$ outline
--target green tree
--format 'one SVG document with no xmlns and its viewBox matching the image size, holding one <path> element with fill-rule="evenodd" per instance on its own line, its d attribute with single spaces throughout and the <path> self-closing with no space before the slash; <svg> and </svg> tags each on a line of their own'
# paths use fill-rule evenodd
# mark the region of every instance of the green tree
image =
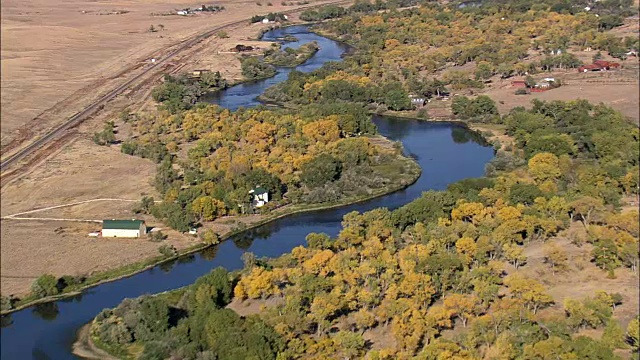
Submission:
<svg viewBox="0 0 640 360">
<path fill-rule="evenodd" d="M 623 349 L 627 348 L 627 344 L 625 342 L 625 333 L 616 320 L 609 320 L 605 329 L 601 340 L 603 344 L 613 349 Z"/>
<path fill-rule="evenodd" d="M 302 167 L 301 180 L 307 187 L 317 187 L 333 181 L 339 178 L 342 168 L 341 164 L 338 160 L 331 156 L 326 154 L 321 154 L 306 163 Z"/>
<path fill-rule="evenodd" d="M 476 80 L 486 80 L 490 78 L 494 75 L 494 67 L 489 63 L 485 61 L 482 61 L 478 63 L 478 64 L 475 71 L 475 76 Z"/>
<path fill-rule="evenodd" d="M 617 247 L 613 241 L 608 239 L 604 239 L 597 242 L 591 253 L 592 258 L 597 266 L 604 270 L 607 269 L 613 269 L 619 266 L 620 264 Z"/>
<path fill-rule="evenodd" d="M 43 297 L 56 295 L 59 293 L 58 284 L 58 280 L 55 276 L 48 274 L 42 275 L 33 282 L 31 286 L 31 293 L 37 297 Z"/>
</svg>

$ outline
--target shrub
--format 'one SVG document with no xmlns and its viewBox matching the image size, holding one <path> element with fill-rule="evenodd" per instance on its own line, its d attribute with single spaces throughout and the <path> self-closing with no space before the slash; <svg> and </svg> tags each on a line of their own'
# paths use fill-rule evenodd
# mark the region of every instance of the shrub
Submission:
<svg viewBox="0 0 640 360">
<path fill-rule="evenodd" d="M 79 276 L 63 275 L 58 281 L 57 286 L 60 292 L 67 288 L 71 286 L 74 286 L 82 284 L 87 279 L 83 276 Z"/>
<path fill-rule="evenodd" d="M 222 39 L 227 38 L 229 38 L 229 36 L 227 32 L 225 31 L 219 31 L 216 35 L 217 37 Z"/>
<path fill-rule="evenodd" d="M 220 238 L 218 234 L 211 229 L 208 229 L 200 233 L 200 238 L 202 242 L 208 245 L 214 245 L 220 243 Z"/>
<path fill-rule="evenodd" d="M 34 281 L 31 287 L 31 291 L 33 295 L 40 298 L 43 297 L 55 295 L 59 293 L 58 286 L 58 280 L 55 276 L 48 274 L 44 274 Z"/>
<path fill-rule="evenodd" d="M 159 242 L 163 241 L 168 237 L 160 231 L 155 231 L 148 233 L 149 240 L 153 242 Z"/>
<path fill-rule="evenodd" d="M 527 90 L 522 88 L 520 88 L 515 91 L 515 95 L 525 95 L 529 94 Z"/>
<path fill-rule="evenodd" d="M 416 116 L 421 119 L 427 119 L 428 117 L 427 109 L 426 108 L 422 108 L 418 110 Z"/>
<path fill-rule="evenodd" d="M 110 145 L 116 141 L 115 136 L 115 130 L 114 132 L 115 125 L 113 121 L 106 122 L 102 131 L 94 133 L 93 140 L 95 144 L 100 145 Z"/>
<path fill-rule="evenodd" d="M 11 298 L 3 296 L 0 296 L 0 310 L 5 311 L 13 309 L 13 301 Z"/>
<path fill-rule="evenodd" d="M 379 115 L 382 114 L 388 110 L 388 107 L 384 104 L 379 104 L 375 110 L 375 114 Z"/>
<path fill-rule="evenodd" d="M 159 247 L 158 250 L 163 256 L 170 257 L 177 255 L 177 249 L 172 245 L 168 245 L 166 244 Z"/>
</svg>

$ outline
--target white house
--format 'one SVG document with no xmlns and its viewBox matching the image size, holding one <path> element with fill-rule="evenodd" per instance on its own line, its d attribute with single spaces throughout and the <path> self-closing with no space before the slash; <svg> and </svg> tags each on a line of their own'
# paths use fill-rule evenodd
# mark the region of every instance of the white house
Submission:
<svg viewBox="0 0 640 360">
<path fill-rule="evenodd" d="M 412 105 L 416 108 L 422 107 L 425 105 L 426 101 L 427 100 L 423 97 L 415 95 L 409 95 L 410 100 Z"/>
<path fill-rule="evenodd" d="M 259 186 L 254 189 L 250 190 L 249 192 L 253 197 L 252 201 L 254 206 L 257 207 L 261 207 L 265 205 L 265 204 L 269 202 L 269 198 L 268 191 L 261 187 Z"/>
<path fill-rule="evenodd" d="M 146 226 L 144 221 L 135 219 L 129 220 L 117 220 L 113 219 L 111 220 L 103 220 L 102 233 L 102 237 L 116 237 L 137 238 L 142 236 L 146 234 Z"/>
</svg>

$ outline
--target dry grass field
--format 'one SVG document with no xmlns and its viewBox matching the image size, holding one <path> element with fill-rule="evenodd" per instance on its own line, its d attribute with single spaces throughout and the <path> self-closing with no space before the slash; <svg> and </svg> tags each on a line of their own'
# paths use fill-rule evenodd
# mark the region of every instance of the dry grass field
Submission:
<svg viewBox="0 0 640 360">
<path fill-rule="evenodd" d="M 533 93 L 526 95 L 515 95 L 515 88 L 511 86 L 511 79 L 501 80 L 496 80 L 494 84 L 482 93 L 489 96 L 496 101 L 500 113 L 504 114 L 514 107 L 519 106 L 530 107 L 533 99 L 548 101 L 557 100 L 569 101 L 567 100 L 585 99 L 595 104 L 604 103 L 619 111 L 638 125 L 640 118 L 639 100 L 640 96 L 638 79 L 639 75 L 639 67 L 638 58 L 632 57 L 622 63 L 624 69 L 601 72 L 578 73 L 575 69 L 565 71 L 540 74 L 536 74 L 533 78 L 554 77 L 561 80 L 564 85 L 558 88 L 543 92 Z M 584 63 L 590 63 L 594 52 L 581 52 L 576 54 Z M 621 60 L 607 59 L 620 62 Z"/>
<path fill-rule="evenodd" d="M 268 0 L 259 7 L 256 1 L 234 0 L 217 1 L 216 5 L 225 6 L 225 10 L 218 13 L 203 13 L 192 16 L 175 15 L 177 9 L 200 6 L 199 2 L 184 0 L 110 0 L 91 1 L 7 0 L 2 2 L 2 52 L 1 59 L 2 75 L 1 146 L 5 151 L 63 121 L 109 89 L 122 82 L 152 58 L 160 58 L 173 45 L 193 35 L 212 28 L 270 12 L 291 10 L 299 6 L 282 6 L 280 1 L 272 1 L 273 6 L 267 6 Z M 253 36 L 259 27 L 246 25 L 237 29 Z M 153 32 L 148 31 L 151 25 L 160 30 Z M 225 68 L 229 61 L 216 63 Z"/>
<path fill-rule="evenodd" d="M 93 223 L 1 220 L 2 260 L 0 270 L 2 274 L 1 283 L 2 295 L 16 294 L 21 295 L 27 293 L 33 280 L 46 272 L 55 276 L 72 275 L 89 275 L 122 266 L 153 256 L 159 255 L 158 248 L 161 244 L 141 239 L 128 239 L 120 238 L 106 239 L 99 237 L 88 237 L 87 233 L 101 229 L 99 224 Z M 163 243 L 173 244 L 177 249 L 185 248 L 196 243 L 194 238 L 171 231 L 162 231 L 170 237 Z"/>
<path fill-rule="evenodd" d="M 250 18 L 254 15 L 289 10 L 308 5 L 283 6 L 278 1 L 267 7 L 267 2 L 223 0 L 214 4 L 226 7 L 223 12 L 190 16 L 166 15 L 182 8 L 201 6 L 199 2 L 180 0 L 115 0 L 87 1 L 8 0 L 2 2 L 2 87 L 1 140 L 3 153 L 19 148 L 21 142 L 32 139 L 48 130 L 139 71 L 153 57 L 160 57 L 179 41 L 212 28 Z M 122 154 L 119 146 L 101 147 L 91 142 L 91 136 L 107 120 L 116 120 L 119 140 L 129 133 L 128 126 L 117 119 L 119 112 L 126 107 L 133 111 L 154 108 L 149 96 L 158 76 L 128 90 L 75 130 L 68 141 L 61 142 L 18 176 L 3 177 L 0 193 L 0 215 L 6 216 L 26 211 L 99 198 L 139 200 L 143 195 L 157 195 L 151 183 L 156 165 L 147 160 Z M 158 255 L 157 244 L 144 239 L 134 240 L 92 238 L 86 234 L 101 227 L 96 223 L 3 219 L 1 223 L 1 271 L 0 292 L 4 295 L 15 294 L 24 295 L 34 278 L 46 272 L 56 275 L 85 275 L 110 269 Z M 224 53 L 237 44 L 261 44 L 252 40 L 265 25 L 248 22 L 225 29 L 230 38 L 210 37 L 176 57 L 162 70 L 174 72 L 203 68 L 221 72 L 227 79 L 237 79 L 241 76 L 237 54 Z M 23 215 L 24 217 L 78 219 L 131 218 L 132 201 L 99 201 Z M 169 235 L 168 242 L 180 249 L 195 244 L 194 238 L 172 231 L 162 231 Z M 228 218 L 208 225 L 223 235 L 235 225 Z M 148 217 L 147 225 L 165 226 Z M 240 219 L 244 222 L 258 221 L 260 217 Z M 151 24 L 159 31 L 148 32 Z M 328 1 L 312 1 L 311 5 Z"/>
</svg>

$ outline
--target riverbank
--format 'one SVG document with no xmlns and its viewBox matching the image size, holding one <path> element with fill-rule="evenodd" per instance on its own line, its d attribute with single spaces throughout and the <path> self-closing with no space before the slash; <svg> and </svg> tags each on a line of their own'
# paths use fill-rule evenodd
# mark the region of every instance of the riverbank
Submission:
<svg viewBox="0 0 640 360">
<path fill-rule="evenodd" d="M 290 205 L 275 210 L 260 220 L 246 223 L 246 227 L 240 230 L 233 230 L 220 235 L 221 243 L 233 237 L 279 219 L 292 215 L 308 212 L 333 209 L 364 202 L 402 190 L 415 183 L 423 171 L 416 161 L 403 155 L 398 155 L 397 162 L 401 162 L 406 170 L 404 179 L 394 185 L 378 189 L 370 194 L 364 196 L 344 198 L 340 201 L 316 204 L 302 204 Z M 87 279 L 83 284 L 77 287 L 72 287 L 65 293 L 37 299 L 27 298 L 17 303 L 14 309 L 2 311 L 0 315 L 7 315 L 35 305 L 57 301 L 76 296 L 93 287 L 106 283 L 115 281 L 141 273 L 162 264 L 177 260 L 201 251 L 211 245 L 201 243 L 179 251 L 177 255 L 169 257 L 157 256 L 107 271 L 96 274 Z M 383 142 L 392 147 L 394 142 L 384 137 L 377 135 L 378 143 Z"/>
<path fill-rule="evenodd" d="M 92 322 L 85 325 L 78 331 L 78 336 L 77 341 L 73 343 L 72 349 L 72 353 L 82 358 L 87 359 L 96 359 L 117 360 L 118 358 L 112 356 L 107 352 L 99 348 L 92 340 L 90 335 Z"/>
</svg>

